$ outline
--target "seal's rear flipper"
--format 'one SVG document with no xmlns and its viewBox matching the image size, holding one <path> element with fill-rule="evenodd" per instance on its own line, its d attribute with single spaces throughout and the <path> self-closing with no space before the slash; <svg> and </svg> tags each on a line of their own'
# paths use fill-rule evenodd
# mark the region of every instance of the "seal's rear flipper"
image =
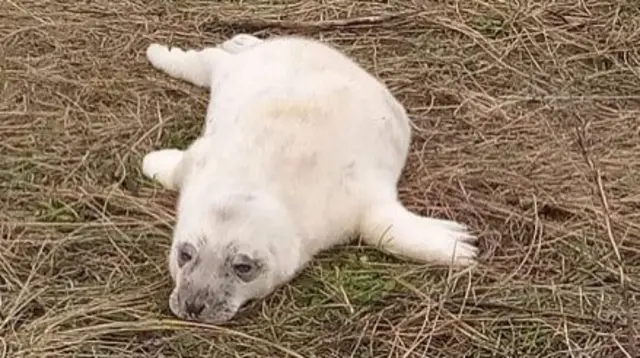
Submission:
<svg viewBox="0 0 640 358">
<path fill-rule="evenodd" d="M 373 207 L 366 213 L 360 229 L 363 240 L 370 245 L 379 247 L 385 251 L 427 263 L 437 263 L 458 266 L 467 266 L 475 263 L 478 249 L 473 243 L 477 238 L 469 234 L 465 226 L 453 221 L 419 216 L 409 211 L 397 201 L 387 204 Z"/>
</svg>

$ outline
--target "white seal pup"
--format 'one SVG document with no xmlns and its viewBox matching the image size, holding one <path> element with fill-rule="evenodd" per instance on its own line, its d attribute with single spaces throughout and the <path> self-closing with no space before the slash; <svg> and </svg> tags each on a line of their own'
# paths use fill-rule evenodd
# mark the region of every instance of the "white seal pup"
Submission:
<svg viewBox="0 0 640 358">
<path fill-rule="evenodd" d="M 419 216 L 406 209 L 397 199 L 397 184 L 407 158 L 410 139 L 410 122 L 405 110 L 384 84 L 336 49 L 317 41 L 298 37 L 276 37 L 264 40 L 242 33 L 216 47 L 186 50 L 151 43 L 146 52 L 150 64 L 169 75 L 209 89 L 210 95 L 203 134 L 185 150 L 165 149 L 148 153 L 143 160 L 143 175 L 157 180 L 163 187 L 180 191 L 169 266 L 175 286 L 169 300 L 170 310 L 180 318 L 218 324 L 229 321 L 246 301 L 262 298 L 293 278 L 316 253 L 359 236 L 364 243 L 377 246 L 387 252 L 420 261 L 460 266 L 474 264 L 477 253 L 474 238 L 461 223 Z"/>
</svg>

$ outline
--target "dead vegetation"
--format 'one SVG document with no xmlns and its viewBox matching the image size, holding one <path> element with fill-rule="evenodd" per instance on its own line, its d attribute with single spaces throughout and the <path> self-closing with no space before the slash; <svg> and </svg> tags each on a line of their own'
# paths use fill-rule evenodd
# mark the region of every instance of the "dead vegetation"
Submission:
<svg viewBox="0 0 640 358">
<path fill-rule="evenodd" d="M 636 1 L 592 0 L 504 1 L 404 0 L 374 1 L 319 0 L 281 1 L 97 1 L 85 2 L 10 0 L 0 3 L 0 244 L 0 357 L 556 357 L 639 357 L 640 295 L 640 11 Z M 323 254 L 296 281 L 254 306 L 227 327 L 207 327 L 174 320 L 166 307 L 170 286 L 165 257 L 169 245 L 175 197 L 142 178 L 138 168 L 141 156 L 150 149 L 174 145 L 183 147 L 199 132 L 207 98 L 204 91 L 164 76 L 147 64 L 143 51 L 152 40 L 184 46 L 205 46 L 241 31 L 263 36 L 290 33 L 309 35 L 337 45 L 383 79 L 408 108 L 415 123 L 413 150 L 400 188 L 403 200 L 417 211 L 467 222 L 481 235 L 482 265 L 472 272 L 454 272 L 400 262 L 366 248 L 352 247 Z"/>
</svg>

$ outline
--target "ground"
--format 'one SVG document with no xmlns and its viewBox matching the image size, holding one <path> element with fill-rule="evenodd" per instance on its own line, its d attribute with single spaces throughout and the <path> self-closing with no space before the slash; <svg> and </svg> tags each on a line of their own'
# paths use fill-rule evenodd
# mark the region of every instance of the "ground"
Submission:
<svg viewBox="0 0 640 358">
<path fill-rule="evenodd" d="M 61 1 L 10 0 L 0 3 L 0 234 L 0 357 L 639 357 L 640 304 L 640 10 L 635 1 L 592 0 L 500 1 L 409 0 L 369 1 L 323 0 L 273 1 Z M 403 261 L 354 244 L 321 254 L 298 278 L 263 301 L 255 303 L 229 325 L 214 327 L 175 320 L 166 303 L 171 287 L 166 261 L 174 217 L 175 195 L 142 177 L 139 164 L 146 151 L 171 146 L 183 147 L 201 131 L 207 92 L 171 78 L 153 69 L 143 55 L 151 41 L 196 47 L 213 44 L 243 31 L 257 35 L 294 34 L 310 36 L 334 44 L 382 79 L 406 106 L 414 123 L 413 149 L 399 188 L 403 202 L 417 212 L 466 222 L 480 238 L 481 254 L 477 268 L 455 271 Z"/>
</svg>

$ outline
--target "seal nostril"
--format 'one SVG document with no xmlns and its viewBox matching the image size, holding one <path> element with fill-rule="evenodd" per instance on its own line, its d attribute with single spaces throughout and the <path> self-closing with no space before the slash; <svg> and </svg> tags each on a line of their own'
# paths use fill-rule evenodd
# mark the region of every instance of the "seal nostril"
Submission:
<svg viewBox="0 0 640 358">
<path fill-rule="evenodd" d="M 198 316 L 204 309 L 205 308 L 204 304 L 201 304 L 193 302 L 187 302 L 186 305 L 186 312 L 190 315 L 194 316 Z"/>
</svg>

